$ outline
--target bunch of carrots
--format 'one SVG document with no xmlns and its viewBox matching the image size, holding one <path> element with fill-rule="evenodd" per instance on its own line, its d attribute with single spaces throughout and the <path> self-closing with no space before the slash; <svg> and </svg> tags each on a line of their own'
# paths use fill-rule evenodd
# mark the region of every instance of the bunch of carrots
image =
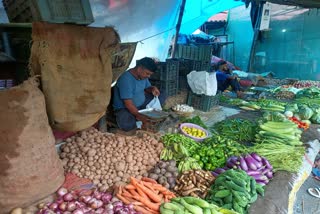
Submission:
<svg viewBox="0 0 320 214">
<path fill-rule="evenodd" d="M 169 202 L 171 198 L 177 197 L 170 191 L 161 185 L 156 182 L 155 180 L 145 177 L 139 180 L 131 176 L 129 185 L 124 186 L 120 186 L 116 195 L 123 203 L 128 204 L 133 204 L 136 211 L 140 212 L 144 214 L 159 214 L 160 206 L 163 202 Z"/>
</svg>

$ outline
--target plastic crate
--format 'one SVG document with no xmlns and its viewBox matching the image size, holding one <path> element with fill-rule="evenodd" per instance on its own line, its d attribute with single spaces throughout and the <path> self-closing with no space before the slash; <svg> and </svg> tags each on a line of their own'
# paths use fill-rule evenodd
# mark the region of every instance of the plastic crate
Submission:
<svg viewBox="0 0 320 214">
<path fill-rule="evenodd" d="M 177 94 L 178 92 L 178 88 L 179 84 L 178 81 L 174 80 L 168 81 L 150 80 L 151 85 L 156 87 L 163 92 L 166 93 L 166 96 L 172 96 Z"/>
<path fill-rule="evenodd" d="M 211 63 L 208 61 L 201 61 L 201 71 L 208 71 L 210 68 Z"/>
<path fill-rule="evenodd" d="M 3 4 L 10 22 L 23 22 L 44 21 L 56 23 L 73 23 L 77 24 L 86 25 L 90 24 L 94 22 L 94 20 L 89 0 L 67 0 L 69 1 L 61 0 L 2 0 Z"/>
<path fill-rule="evenodd" d="M 184 90 L 188 90 L 189 88 L 188 82 L 187 80 L 187 76 L 179 76 L 179 85 L 178 83 L 179 89 L 180 91 Z"/>
<path fill-rule="evenodd" d="M 159 80 L 166 81 L 173 81 L 171 80 L 177 81 L 179 76 L 179 60 L 177 59 L 167 59 L 166 62 L 166 71 L 161 74 L 161 79 Z"/>
<path fill-rule="evenodd" d="M 187 100 L 187 104 L 195 108 L 196 109 L 206 112 L 210 111 L 212 107 L 219 105 L 220 95 L 221 94 L 218 94 L 214 96 L 200 95 L 196 94 L 189 90 Z"/>
<path fill-rule="evenodd" d="M 212 46 L 208 45 L 202 45 L 196 46 L 184 45 L 178 44 L 177 47 L 177 49 L 175 57 L 178 58 L 188 59 L 197 60 L 203 60 L 208 61 L 206 60 L 211 60 L 212 52 Z"/>
<path fill-rule="evenodd" d="M 193 64 L 193 70 L 197 71 L 201 71 L 202 67 L 202 61 L 198 60 L 195 60 Z"/>
</svg>

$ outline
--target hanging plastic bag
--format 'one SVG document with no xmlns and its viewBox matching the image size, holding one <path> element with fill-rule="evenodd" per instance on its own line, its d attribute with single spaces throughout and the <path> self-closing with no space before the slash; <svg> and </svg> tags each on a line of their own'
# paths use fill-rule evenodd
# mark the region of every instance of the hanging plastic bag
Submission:
<svg viewBox="0 0 320 214">
<path fill-rule="evenodd" d="M 152 108 L 158 110 L 162 110 L 161 104 L 159 99 L 158 96 L 155 96 L 146 106 L 147 110 L 148 108 Z"/>
<path fill-rule="evenodd" d="M 217 85 L 216 72 L 210 72 L 210 73 L 206 71 L 191 71 L 187 76 L 187 80 L 190 87 L 193 93 L 199 94 L 203 94 L 209 96 L 215 96 L 217 92 Z"/>
</svg>

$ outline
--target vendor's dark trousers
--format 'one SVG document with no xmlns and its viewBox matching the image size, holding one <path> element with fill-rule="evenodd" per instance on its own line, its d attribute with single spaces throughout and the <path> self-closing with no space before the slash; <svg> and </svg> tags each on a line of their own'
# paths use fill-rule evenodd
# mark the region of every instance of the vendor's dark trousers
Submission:
<svg viewBox="0 0 320 214">
<path fill-rule="evenodd" d="M 134 115 L 132 115 L 126 108 L 124 109 L 120 109 L 115 111 L 116 120 L 118 127 L 124 131 L 129 131 L 137 128 L 136 125 L 136 119 Z M 141 109 L 145 109 L 147 104 L 155 97 L 151 94 L 146 94 L 146 97 L 145 102 L 142 106 L 138 107 L 139 111 Z M 166 99 L 166 94 L 163 92 L 162 91 L 159 97 L 158 97 L 160 101 L 161 105 L 163 105 Z"/>
<path fill-rule="evenodd" d="M 236 91 L 240 91 L 240 85 L 238 80 L 236 79 L 227 79 L 227 80 L 223 82 L 219 82 L 218 80 L 218 90 L 223 92 L 225 90 L 230 86 L 231 86 L 233 91 L 238 92 Z"/>
</svg>

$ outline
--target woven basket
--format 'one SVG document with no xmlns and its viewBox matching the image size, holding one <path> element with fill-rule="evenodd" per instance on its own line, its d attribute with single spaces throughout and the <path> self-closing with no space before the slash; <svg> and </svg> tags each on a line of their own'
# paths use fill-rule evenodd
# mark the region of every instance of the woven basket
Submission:
<svg viewBox="0 0 320 214">
<path fill-rule="evenodd" d="M 174 112 L 175 113 L 180 116 L 186 117 L 190 117 L 193 113 L 195 111 L 189 112 L 184 112 L 173 110 Z"/>
</svg>

